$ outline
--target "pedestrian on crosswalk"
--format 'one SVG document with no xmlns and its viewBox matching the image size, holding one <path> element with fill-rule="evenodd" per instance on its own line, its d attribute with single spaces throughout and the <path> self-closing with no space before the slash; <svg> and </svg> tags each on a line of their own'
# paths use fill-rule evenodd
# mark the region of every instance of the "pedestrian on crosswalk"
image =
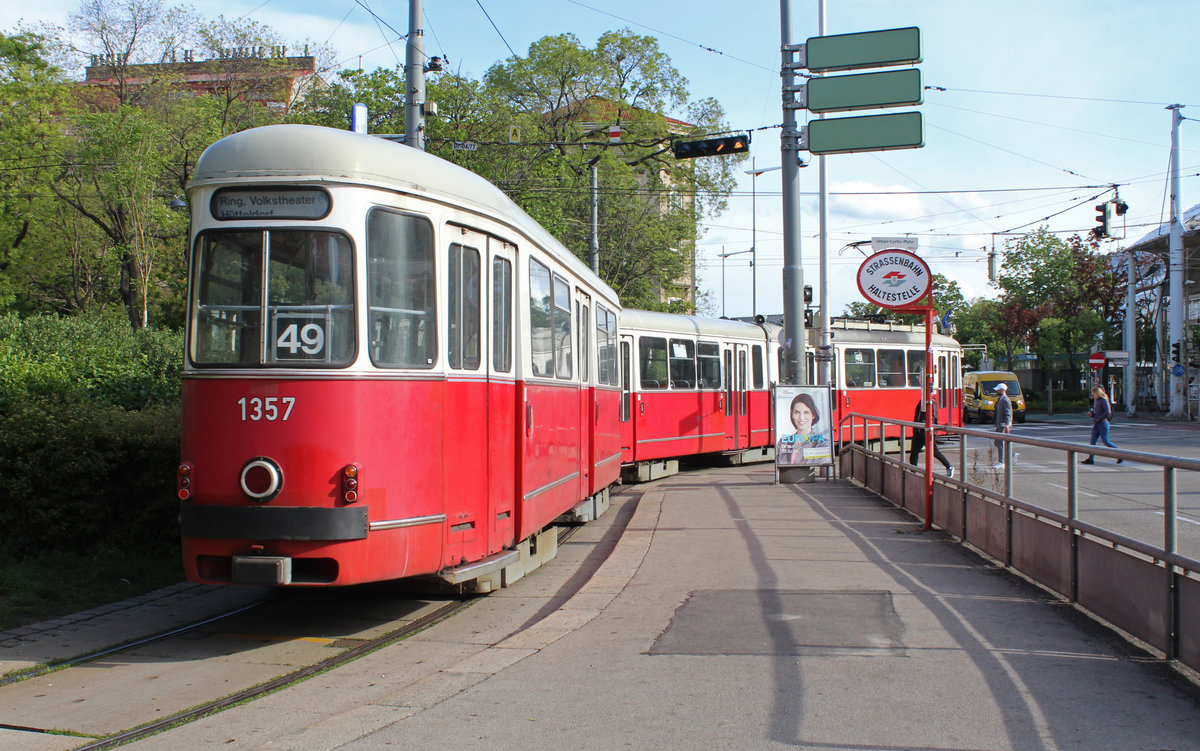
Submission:
<svg viewBox="0 0 1200 751">
<path fill-rule="evenodd" d="M 1095 445 L 1098 440 L 1108 447 L 1113 448 L 1117 447 L 1109 438 L 1110 417 L 1112 413 L 1110 400 L 1103 388 L 1096 386 L 1091 389 L 1093 401 L 1092 408 L 1088 411 L 1093 420 L 1090 445 Z M 1089 455 L 1089 457 L 1080 463 L 1090 465 L 1095 464 L 1094 455 Z M 1124 459 L 1118 458 L 1115 463 L 1121 464 Z"/>
<path fill-rule="evenodd" d="M 1007 385 L 1002 382 L 993 387 L 998 396 L 995 408 L 995 429 L 997 433 L 1011 434 L 1013 415 L 1011 402 L 1007 394 Z M 1003 469 L 1004 441 L 996 438 L 994 442 L 998 454 L 997 461 L 992 465 L 993 469 Z"/>
</svg>

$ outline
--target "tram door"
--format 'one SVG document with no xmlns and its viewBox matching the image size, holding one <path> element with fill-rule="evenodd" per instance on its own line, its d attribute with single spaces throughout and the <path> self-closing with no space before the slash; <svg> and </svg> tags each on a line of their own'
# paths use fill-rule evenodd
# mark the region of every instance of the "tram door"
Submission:
<svg viewBox="0 0 1200 751">
<path fill-rule="evenodd" d="M 488 553 L 494 553 L 515 544 L 515 499 L 517 495 L 517 443 L 513 440 L 518 412 L 518 402 L 515 377 L 515 344 L 514 309 L 516 250 L 514 245 L 491 237 L 489 242 L 490 260 L 488 275 L 488 303 L 485 307 L 488 332 L 487 382 L 488 386 L 487 439 L 487 487 Z M 460 474 L 469 474 L 469 464 L 462 464 L 452 470 Z M 464 445 L 471 446 L 471 441 L 460 441 Z"/>
<path fill-rule="evenodd" d="M 620 441 L 623 463 L 628 463 L 635 460 L 635 436 L 633 414 L 633 337 L 628 335 L 620 335 L 619 340 L 619 362 L 621 391 L 620 414 Z"/>
<path fill-rule="evenodd" d="M 747 344 L 722 345 L 723 407 L 725 426 L 725 450 L 731 450 L 749 447 L 750 427 L 747 390 L 749 366 L 749 352 Z"/>
<path fill-rule="evenodd" d="M 947 353 L 943 351 L 936 354 L 935 359 L 935 372 L 937 392 L 937 400 L 936 405 L 938 422 L 943 425 L 950 424 L 949 420 L 951 403 L 948 378 L 950 373 Z"/>
<path fill-rule="evenodd" d="M 593 492 L 591 472 L 594 458 L 595 434 L 598 409 L 593 381 L 591 336 L 592 332 L 591 309 L 591 299 L 587 294 L 577 289 L 575 293 L 575 316 L 579 379 L 578 410 L 580 428 L 578 454 L 581 496 L 589 495 Z"/>
</svg>

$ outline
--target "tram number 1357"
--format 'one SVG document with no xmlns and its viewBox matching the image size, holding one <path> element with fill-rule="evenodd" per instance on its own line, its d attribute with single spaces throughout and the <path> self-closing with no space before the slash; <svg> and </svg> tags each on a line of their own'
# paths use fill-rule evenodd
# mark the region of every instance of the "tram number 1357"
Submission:
<svg viewBox="0 0 1200 751">
<path fill-rule="evenodd" d="M 296 397 L 243 397 L 237 401 L 241 411 L 241 421 L 287 421 L 296 402 Z"/>
</svg>

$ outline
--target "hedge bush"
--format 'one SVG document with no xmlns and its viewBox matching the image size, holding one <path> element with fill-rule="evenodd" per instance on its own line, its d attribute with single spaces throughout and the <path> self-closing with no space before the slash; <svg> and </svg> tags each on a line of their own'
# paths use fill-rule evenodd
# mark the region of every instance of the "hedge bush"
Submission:
<svg viewBox="0 0 1200 751">
<path fill-rule="evenodd" d="M 177 538 L 174 472 L 179 452 L 181 334 L 167 331 L 133 331 L 126 322 L 95 317 L 40 317 L 24 319 L 0 315 L 0 528 L 5 530 L 2 553 L 8 557 L 55 550 L 78 551 L 107 540 L 126 545 L 160 544 Z"/>
<path fill-rule="evenodd" d="M 137 410 L 150 404 L 176 402 L 180 393 L 179 373 L 182 360 L 182 334 L 176 331 L 153 329 L 132 330 L 126 320 L 95 315 L 69 317 L 47 316 L 21 318 L 13 314 L 0 315 L 0 399 L 10 399 L 30 395 L 57 398 L 64 396 L 83 397 L 93 402 Z"/>
</svg>

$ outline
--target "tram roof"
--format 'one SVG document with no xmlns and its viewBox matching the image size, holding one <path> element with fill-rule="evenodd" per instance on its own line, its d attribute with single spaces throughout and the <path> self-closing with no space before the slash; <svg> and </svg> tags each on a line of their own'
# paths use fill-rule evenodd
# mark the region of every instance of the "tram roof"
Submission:
<svg viewBox="0 0 1200 751">
<path fill-rule="evenodd" d="M 198 160 L 190 188 L 260 177 L 263 182 L 321 180 L 374 185 L 441 198 L 491 216 L 504 217 L 578 275 L 592 278 L 592 283 L 617 298 L 615 291 L 593 276 L 589 268 L 505 194 L 502 190 L 477 174 L 434 155 L 387 139 L 319 126 L 282 124 L 255 128 L 228 135 L 209 146 Z"/>
<path fill-rule="evenodd" d="M 715 337 L 767 339 L 768 335 L 763 326 L 757 324 L 730 319 L 719 319 L 632 309 L 625 309 L 621 315 L 621 326 L 623 330 L 631 328 L 668 333 L 688 334 Z"/>
</svg>

